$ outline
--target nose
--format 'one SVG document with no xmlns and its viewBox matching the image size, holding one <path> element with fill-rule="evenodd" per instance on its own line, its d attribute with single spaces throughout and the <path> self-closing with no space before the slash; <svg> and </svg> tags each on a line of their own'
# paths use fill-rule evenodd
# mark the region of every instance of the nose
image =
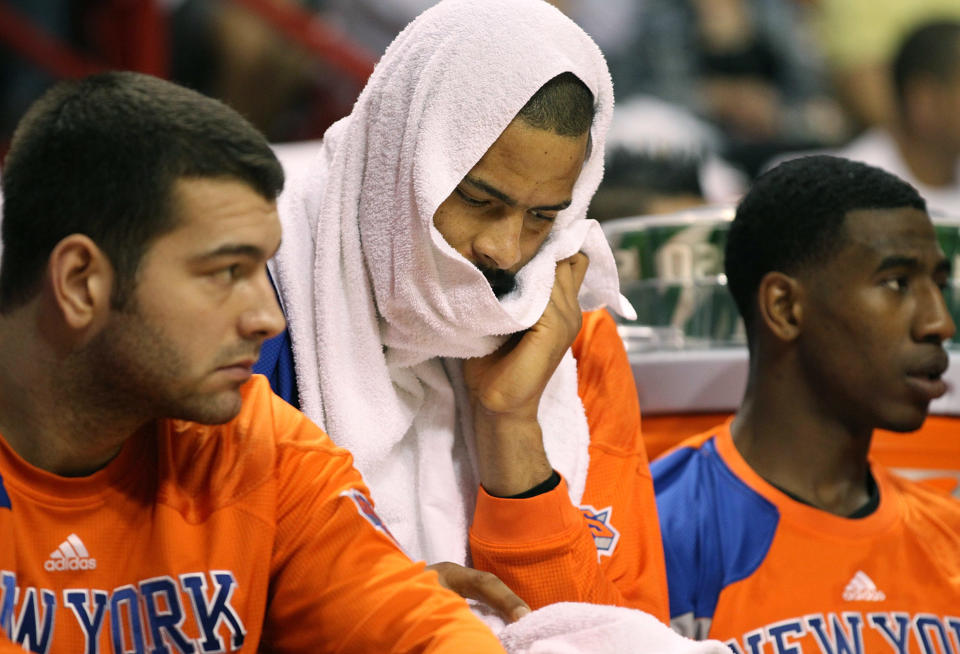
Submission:
<svg viewBox="0 0 960 654">
<path fill-rule="evenodd" d="M 939 343 L 952 339 L 956 330 L 954 321 L 946 304 L 943 292 L 935 285 L 931 283 L 929 291 L 923 294 L 918 310 L 914 328 L 914 339 L 920 342 L 934 342 Z M 954 292 L 952 287 L 948 286 L 946 293 Z"/>
<path fill-rule="evenodd" d="M 473 249 L 481 264 L 491 268 L 506 270 L 511 269 L 521 261 L 521 251 L 520 242 L 523 226 L 524 215 L 522 211 L 510 209 L 499 216 L 492 219 L 476 236 L 473 243 Z"/>
<path fill-rule="evenodd" d="M 264 272 L 251 281 L 253 285 L 253 292 L 250 297 L 248 308 L 241 315 L 239 323 L 241 334 L 244 338 L 263 341 L 279 334 L 285 327 L 285 319 L 278 303 L 274 290 L 264 268 Z"/>
</svg>

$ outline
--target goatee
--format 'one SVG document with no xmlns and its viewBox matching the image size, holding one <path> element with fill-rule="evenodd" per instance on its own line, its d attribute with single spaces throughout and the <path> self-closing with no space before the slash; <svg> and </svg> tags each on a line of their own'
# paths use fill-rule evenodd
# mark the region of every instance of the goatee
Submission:
<svg viewBox="0 0 960 654">
<path fill-rule="evenodd" d="M 477 266 L 487 280 L 496 297 L 500 299 L 515 289 L 516 285 L 516 277 L 514 273 L 501 269 L 494 269 L 481 266 Z"/>
</svg>

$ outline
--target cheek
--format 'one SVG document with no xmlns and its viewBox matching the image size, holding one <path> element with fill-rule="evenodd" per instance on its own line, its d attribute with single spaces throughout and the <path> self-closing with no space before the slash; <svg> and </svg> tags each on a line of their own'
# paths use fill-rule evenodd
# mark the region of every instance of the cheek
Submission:
<svg viewBox="0 0 960 654">
<path fill-rule="evenodd" d="M 545 227 L 537 226 L 531 228 L 525 229 L 521 244 L 522 254 L 522 262 L 525 266 L 539 251 L 543 244 L 547 239 L 552 229 L 553 223 L 547 223 Z"/>
<path fill-rule="evenodd" d="M 860 317 L 855 307 L 847 305 L 838 310 L 822 306 L 818 308 L 815 315 L 805 316 L 804 340 L 805 344 L 805 357 L 810 361 L 814 361 L 826 377 L 847 378 L 863 377 L 869 375 L 869 368 L 877 363 L 871 353 L 876 354 L 875 335 L 869 324 Z"/>
<path fill-rule="evenodd" d="M 213 352 L 218 344 L 214 341 L 226 331 L 231 313 L 229 302 L 224 303 L 215 292 L 193 279 L 191 284 L 183 283 L 178 286 L 183 292 L 175 294 L 169 293 L 163 294 L 157 293 L 148 300 L 141 303 L 140 312 L 144 320 L 157 328 L 167 346 L 187 354 L 194 353 L 194 360 L 208 356 Z"/>
<path fill-rule="evenodd" d="M 838 334 L 835 342 L 831 344 L 831 352 L 834 360 L 825 362 L 836 370 L 836 375 L 847 379 L 849 383 L 859 385 L 866 391 L 883 386 L 890 377 L 896 355 L 896 343 L 890 337 L 889 330 L 884 330 L 888 325 L 884 323 L 867 324 L 863 321 L 852 324 L 846 324 Z"/>
<path fill-rule="evenodd" d="M 464 238 L 461 232 L 463 231 L 463 222 L 462 217 L 457 215 L 453 208 L 449 206 L 450 200 L 446 200 L 438 209 L 434 215 L 433 224 L 447 243 L 452 247 L 459 250 Z"/>
</svg>

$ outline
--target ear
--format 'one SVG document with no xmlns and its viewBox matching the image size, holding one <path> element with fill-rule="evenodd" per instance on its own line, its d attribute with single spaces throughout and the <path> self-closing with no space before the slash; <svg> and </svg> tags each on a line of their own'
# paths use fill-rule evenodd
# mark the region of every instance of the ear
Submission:
<svg viewBox="0 0 960 654">
<path fill-rule="evenodd" d="M 780 340 L 786 342 L 794 340 L 800 334 L 802 321 L 802 287 L 796 279 L 781 272 L 774 271 L 766 274 L 761 280 L 758 291 L 758 316 L 764 327 Z"/>
<path fill-rule="evenodd" d="M 88 237 L 82 234 L 71 234 L 60 241 L 54 248 L 48 260 L 48 276 L 54 301 L 67 326 L 81 332 L 95 325 L 110 311 L 110 300 L 114 278 L 112 265 L 104 252 Z"/>
</svg>

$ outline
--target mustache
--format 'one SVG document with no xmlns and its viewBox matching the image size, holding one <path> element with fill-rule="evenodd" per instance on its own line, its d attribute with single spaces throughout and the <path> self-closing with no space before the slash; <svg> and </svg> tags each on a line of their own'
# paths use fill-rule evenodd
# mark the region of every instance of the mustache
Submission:
<svg viewBox="0 0 960 654">
<path fill-rule="evenodd" d="M 478 265 L 477 267 L 486 279 L 496 297 L 499 299 L 511 292 L 516 288 L 516 275 L 506 270 L 490 268 Z"/>
</svg>

